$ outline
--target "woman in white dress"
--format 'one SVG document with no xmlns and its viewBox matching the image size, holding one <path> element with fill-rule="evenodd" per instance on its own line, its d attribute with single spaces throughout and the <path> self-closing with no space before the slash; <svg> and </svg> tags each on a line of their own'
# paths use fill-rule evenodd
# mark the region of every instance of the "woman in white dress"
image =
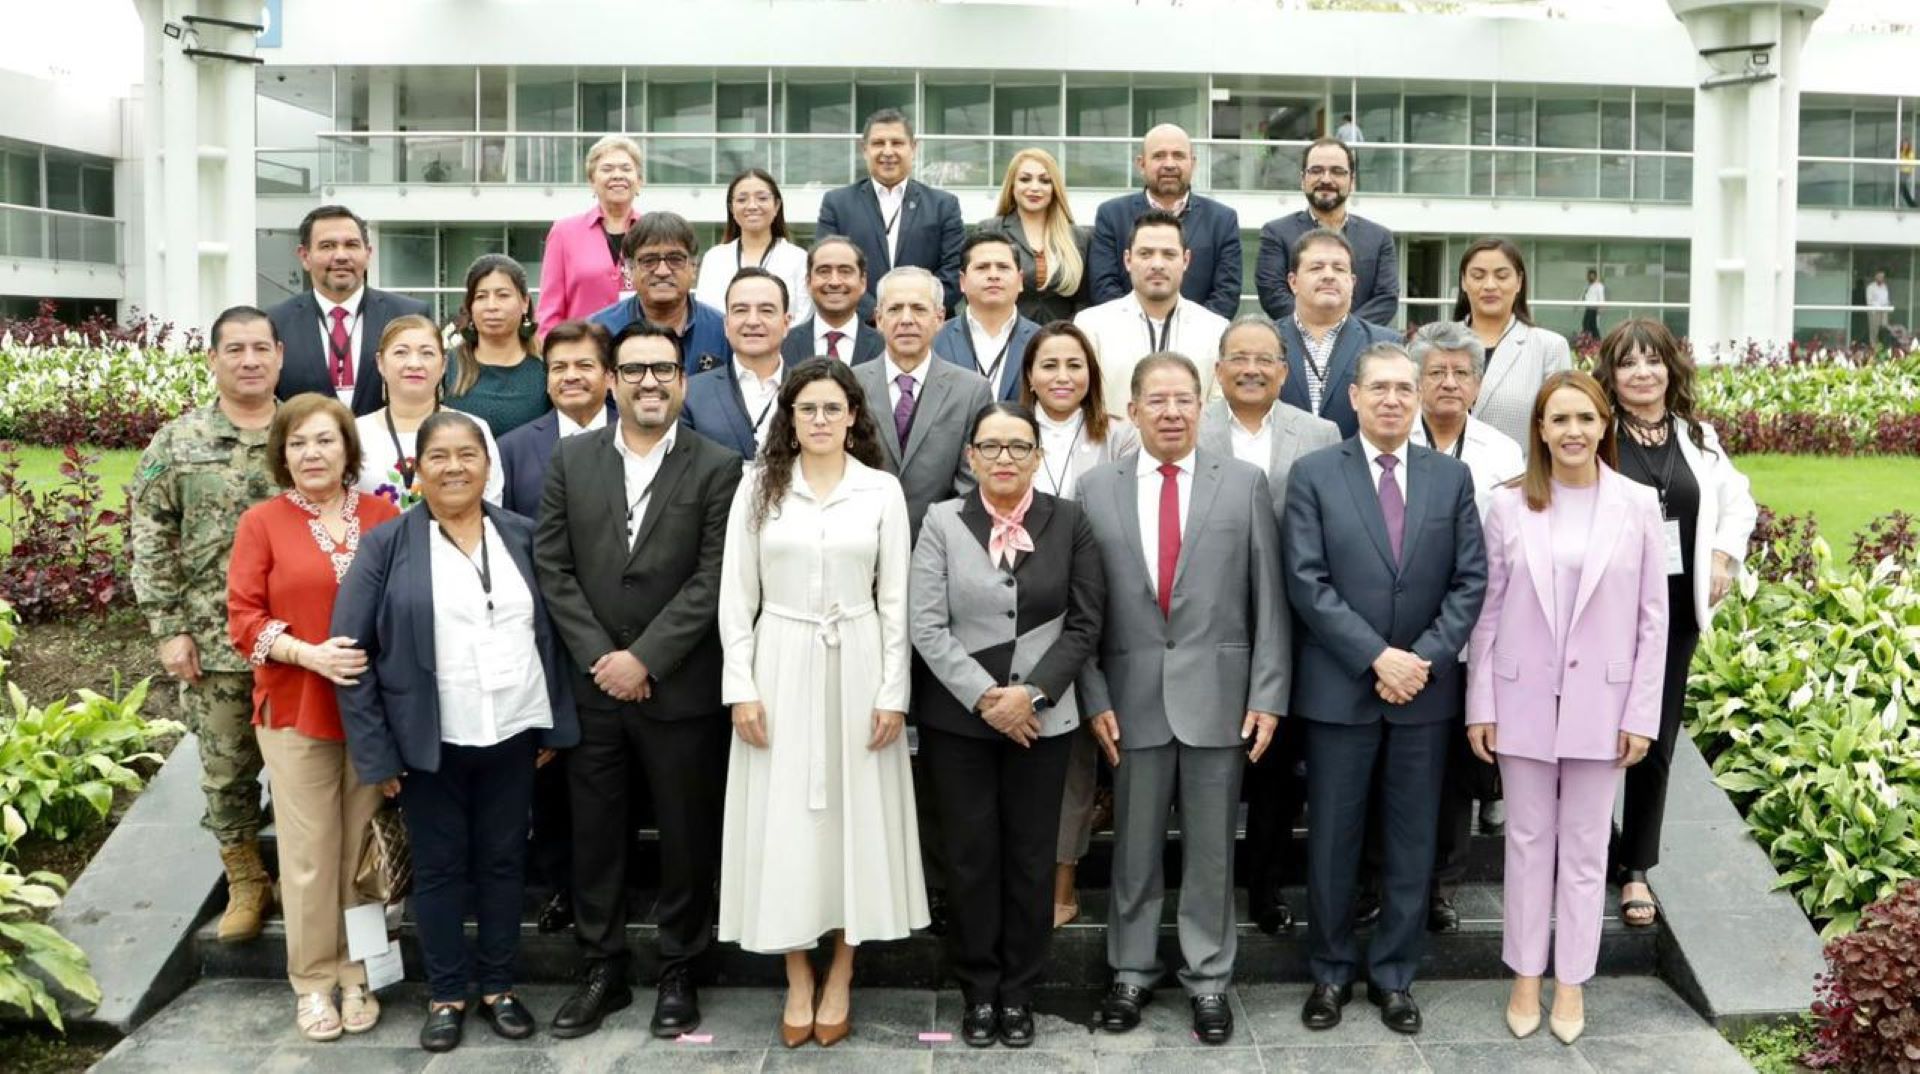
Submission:
<svg viewBox="0 0 1920 1074">
<path fill-rule="evenodd" d="M 791 241 L 781 193 L 772 176 L 763 169 L 749 168 L 734 177 L 726 193 L 726 219 L 721 242 L 702 256 L 694 292 L 694 299 L 724 312 L 726 289 L 741 268 L 759 266 L 781 279 L 787 288 L 789 323 L 798 326 L 813 317 L 813 303 L 807 283 L 807 251 Z"/>
<path fill-rule="evenodd" d="M 416 453 L 417 431 L 425 420 L 442 408 L 446 356 L 437 327 L 425 316 L 411 315 L 393 319 L 383 331 L 377 345 L 376 362 L 382 380 L 384 407 L 356 419 L 355 423 L 364 458 L 354 487 L 363 494 L 378 496 L 405 511 L 421 501 L 423 496 Z M 500 506 L 504 490 L 504 469 L 491 466 L 483 490 L 484 501 Z M 499 450 L 486 420 L 475 416 L 489 459 L 499 459 Z"/>
<path fill-rule="evenodd" d="M 725 651 L 723 690 L 737 734 L 730 758 L 723 836 L 719 938 L 751 951 L 785 954 L 789 987 L 782 1020 L 782 1040 L 792 1048 L 811 1038 L 828 1047 L 849 1035 L 854 948 L 865 941 L 899 939 L 929 921 L 903 723 L 909 700 L 908 579 L 910 542 L 906 502 L 896 478 L 881 469 L 876 427 L 848 365 L 823 359 L 805 362 L 788 372 L 762 455 L 735 497 L 727 532 L 718 622 Z M 810 951 L 829 931 L 837 934 L 831 965 L 817 993 Z"/>
</svg>

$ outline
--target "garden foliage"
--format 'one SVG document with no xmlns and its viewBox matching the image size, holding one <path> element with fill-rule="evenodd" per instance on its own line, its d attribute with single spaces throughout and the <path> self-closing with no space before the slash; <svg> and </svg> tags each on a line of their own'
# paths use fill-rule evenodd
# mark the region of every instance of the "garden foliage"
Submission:
<svg viewBox="0 0 1920 1074">
<path fill-rule="evenodd" d="M 144 448 L 161 425 L 187 409 L 212 400 L 212 381 L 196 334 L 186 334 L 183 347 L 169 347 L 177 335 L 171 325 L 151 321 L 122 326 L 101 319 L 70 327 L 55 320 L 46 305 L 34 320 L 0 322 L 0 437 L 50 447 L 84 442 L 103 448 Z"/>
<path fill-rule="evenodd" d="M 1891 895 L 1867 907 L 1858 929 L 1826 944 L 1827 972 L 1821 976 L 1813 1012 L 1819 1021 L 1816 1045 L 1805 1059 L 1816 1068 L 1908 1074 L 1920 1074 L 1920 882 L 1908 881 Z"/>
<path fill-rule="evenodd" d="M 0 501 L 6 502 L 1 520 L 11 544 L 0 564 L 0 595 L 22 619 L 29 622 L 101 612 L 130 598 L 126 558 L 120 554 L 114 531 L 128 525 L 125 514 L 102 507 L 104 488 L 93 467 L 99 458 L 68 443 L 59 469 L 61 482 L 51 487 L 29 487 L 18 479 L 19 460 L 11 443 L 0 441 Z"/>
<path fill-rule="evenodd" d="M 1920 352 L 1902 357 L 1857 360 L 1840 357 L 1827 361 L 1770 362 L 1758 361 L 1702 367 L 1698 381 L 1697 410 L 1712 419 L 1726 448 L 1735 456 L 1760 453 L 1831 455 L 1875 454 L 1920 455 Z"/>
</svg>

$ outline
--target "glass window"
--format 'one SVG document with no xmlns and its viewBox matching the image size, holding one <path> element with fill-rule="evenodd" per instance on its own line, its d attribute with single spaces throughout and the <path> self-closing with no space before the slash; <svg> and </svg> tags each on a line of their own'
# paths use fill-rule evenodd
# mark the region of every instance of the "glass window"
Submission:
<svg viewBox="0 0 1920 1074">
<path fill-rule="evenodd" d="M 915 105 L 915 88 L 911 74 L 905 72 L 865 71 L 855 84 L 854 119 L 851 129 L 858 132 L 869 116 L 883 109 L 896 109 L 906 116 L 918 132 L 922 127 Z"/>
<path fill-rule="evenodd" d="M 1357 98 L 1358 122 L 1364 137 L 1372 141 L 1405 141 L 1405 134 L 1401 126 L 1402 102 L 1398 91 L 1367 90 L 1363 87 Z M 1382 193 L 1399 193 L 1406 189 L 1401 151 L 1371 149 L 1362 154 L 1359 162 L 1365 189 Z M 1336 100 L 1331 119 L 1336 120 L 1348 110 L 1342 101 Z M 1322 133 L 1331 134 L 1336 127 L 1323 126 Z"/>
<path fill-rule="evenodd" d="M 476 129 L 478 118 L 475 69 L 471 67 L 408 66 L 397 69 L 395 91 L 398 129 L 406 130 L 439 131 L 468 131 Z"/>
<path fill-rule="evenodd" d="M 1303 89 L 1298 92 L 1245 92 L 1217 89 L 1210 114 L 1215 144 L 1210 147 L 1209 178 L 1216 189 L 1290 191 L 1299 187 L 1299 150 L 1291 146 L 1251 145 L 1243 147 L 1230 144 L 1238 139 L 1253 142 L 1281 141 L 1306 142 L 1316 137 L 1325 122 L 1326 104 L 1325 92 L 1315 93 Z"/>
<path fill-rule="evenodd" d="M 1441 145 L 1465 145 L 1470 131 L 1470 108 L 1468 96 L 1461 94 L 1410 93 L 1405 98 L 1406 142 Z M 1422 149 L 1406 151 L 1406 193 L 1461 195 L 1468 193 L 1467 154 L 1460 151 Z"/>
<path fill-rule="evenodd" d="M 372 265 L 379 278 L 378 286 L 386 288 L 431 288 L 437 279 L 436 264 L 436 232 L 431 226 L 405 225 L 387 225 L 381 227 L 375 238 L 377 254 Z"/>
<path fill-rule="evenodd" d="M 306 289 L 310 285 L 295 253 L 298 241 L 297 230 L 256 230 L 256 289 L 255 304 L 262 309 L 268 309 Z"/>
<path fill-rule="evenodd" d="M 1113 140 L 1105 143 L 1072 143 L 1065 147 L 1067 157 L 1061 161 L 1070 189 L 1084 187 L 1126 188 L 1135 185 L 1129 125 L 1131 112 L 1130 89 L 1125 84 L 1069 84 L 1067 95 L 1067 134 L 1071 137 L 1104 138 Z"/>
<path fill-rule="evenodd" d="M 464 289 L 466 272 L 481 255 L 508 253 L 504 228 L 496 225 L 448 225 L 441 229 L 441 271 L 440 286 Z"/>
<path fill-rule="evenodd" d="M 81 181 L 80 160 L 76 155 L 53 149 L 46 154 L 46 208 L 69 212 L 79 212 L 81 208 Z"/>
<path fill-rule="evenodd" d="M 1133 133 L 1137 138 L 1160 124 L 1175 124 L 1195 138 L 1204 138 L 1208 136 L 1202 104 L 1205 87 L 1204 77 L 1173 86 L 1138 86 L 1133 91 Z"/>
<path fill-rule="evenodd" d="M 554 68 L 521 68 L 516 71 L 514 130 L 533 132 L 573 132 L 576 128 L 576 87 L 568 68 L 556 73 Z M 513 142 L 515 149 L 515 179 L 524 183 L 573 183 L 581 181 L 582 156 L 576 153 L 575 139 L 567 138 L 515 138 Z"/>
<path fill-rule="evenodd" d="M 578 80 L 578 130 L 591 133 L 609 133 L 623 130 L 622 99 L 623 87 L 622 72 L 617 68 L 590 68 L 581 70 Z"/>
<path fill-rule="evenodd" d="M 708 77 L 696 80 L 674 81 L 650 80 L 647 89 L 647 130 L 651 132 L 712 132 L 715 128 L 715 82 Z M 648 138 L 647 182 L 662 184 L 707 184 L 713 182 L 713 146 L 710 138 Z"/>
<path fill-rule="evenodd" d="M 1829 106 L 1815 106 L 1810 103 L 1802 107 L 1800 115 L 1800 155 L 1815 157 L 1845 157 L 1851 155 L 1851 115 L 1848 109 Z M 1803 206 L 1842 206 L 1847 205 L 1849 170 L 1847 165 L 1835 163 L 1803 163 L 1799 165 L 1798 203 Z"/>
<path fill-rule="evenodd" d="M 38 207 L 43 206 L 41 188 L 41 152 L 36 149 L 16 145 L 0 148 L 0 203 Z"/>
<path fill-rule="evenodd" d="M 1863 158 L 1893 159 L 1898 151 L 1897 120 L 1894 108 L 1889 105 L 1885 107 L 1860 108 L 1853 113 L 1853 135 L 1852 156 Z M 1894 171 L 1892 167 L 1863 164 L 1852 165 L 1852 205 L 1864 208 L 1881 208 L 1896 207 L 1897 201 L 1894 186 Z"/>
<path fill-rule="evenodd" d="M 994 144 L 993 163 L 988 182 L 996 183 L 1003 177 L 1013 154 L 1029 145 L 1039 146 L 1053 155 L 1057 161 L 1061 158 L 1062 146 L 1055 139 L 1062 133 L 1063 119 L 1060 82 L 1054 81 L 1045 84 L 1025 85 L 995 85 L 994 90 L 994 134 L 1028 141 L 1001 140 Z"/>
<path fill-rule="evenodd" d="M 768 84 L 764 76 L 753 78 L 743 72 L 723 77 L 716 86 L 717 131 L 747 135 L 763 135 L 771 130 L 771 107 Z M 716 146 L 716 182 L 725 182 L 750 166 L 771 170 L 772 158 L 770 142 L 760 137 L 720 139 Z"/>
<path fill-rule="evenodd" d="M 993 87 L 983 83 L 940 84 L 928 83 L 924 86 L 925 130 L 917 157 L 919 178 L 935 186 L 984 186 L 992 184 L 990 143 L 983 136 L 991 133 Z"/>
<path fill-rule="evenodd" d="M 781 150 L 786 157 L 775 173 L 783 185 L 796 186 L 809 183 L 840 185 L 849 182 L 857 155 L 857 130 L 853 117 L 853 92 L 850 80 L 788 81 L 781 84 L 783 130 L 788 132 L 831 135 L 825 138 L 782 142 Z"/>
<path fill-rule="evenodd" d="M 530 291 L 538 293 L 544 246 L 549 229 L 548 223 L 509 225 L 506 230 L 506 253 L 522 265 L 528 276 Z"/>
<path fill-rule="evenodd" d="M 1597 244 L 1587 240 L 1537 240 L 1524 246 L 1528 262 L 1528 292 L 1532 313 L 1537 323 L 1571 337 L 1578 332 L 1582 307 L 1575 305 L 1552 305 L 1556 302 L 1576 302 L 1584 296 L 1586 271 L 1596 266 Z"/>
<path fill-rule="evenodd" d="M 343 66 L 336 69 L 334 84 L 334 130 L 370 130 L 370 80 L 367 68 Z"/>
</svg>

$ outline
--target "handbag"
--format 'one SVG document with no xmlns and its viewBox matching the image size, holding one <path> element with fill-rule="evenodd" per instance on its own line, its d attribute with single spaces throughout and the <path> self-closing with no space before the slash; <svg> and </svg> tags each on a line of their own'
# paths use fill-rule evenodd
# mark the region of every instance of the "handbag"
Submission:
<svg viewBox="0 0 1920 1074">
<path fill-rule="evenodd" d="M 404 897 L 410 888 L 412 877 L 412 866 L 409 840 L 399 808 L 384 803 L 371 817 L 362 855 L 354 877 L 355 891 L 363 901 L 390 904 Z"/>
</svg>

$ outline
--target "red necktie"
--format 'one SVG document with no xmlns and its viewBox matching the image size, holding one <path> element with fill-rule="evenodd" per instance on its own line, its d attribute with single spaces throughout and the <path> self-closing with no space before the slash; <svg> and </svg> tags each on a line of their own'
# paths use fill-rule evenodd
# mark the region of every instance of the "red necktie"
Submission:
<svg viewBox="0 0 1920 1074">
<path fill-rule="evenodd" d="M 1170 608 L 1174 581 L 1181 545 L 1178 474 L 1180 469 L 1176 464 L 1166 463 L 1157 468 L 1163 478 L 1159 511 L 1158 561 L 1158 604 L 1165 617 L 1170 618 Z"/>
<path fill-rule="evenodd" d="M 839 342 L 844 337 L 844 333 L 837 331 L 830 331 L 825 334 L 827 345 L 827 357 L 836 360 L 840 360 Z"/>
<path fill-rule="evenodd" d="M 330 312 L 332 323 L 330 335 L 331 378 L 336 389 L 352 387 L 354 372 L 351 360 L 351 336 L 346 324 L 348 313 L 345 308 L 336 306 Z"/>
</svg>

